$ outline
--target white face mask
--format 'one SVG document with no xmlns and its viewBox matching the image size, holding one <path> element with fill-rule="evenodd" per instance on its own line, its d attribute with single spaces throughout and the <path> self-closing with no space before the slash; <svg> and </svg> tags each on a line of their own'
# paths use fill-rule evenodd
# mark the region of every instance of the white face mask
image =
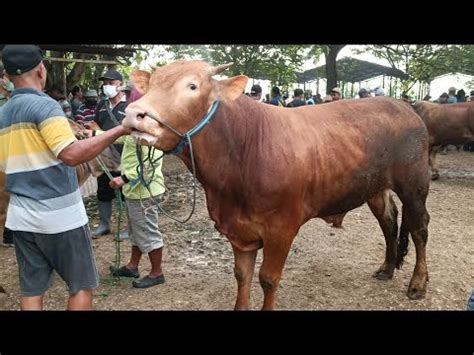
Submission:
<svg viewBox="0 0 474 355">
<path fill-rule="evenodd" d="M 112 85 L 104 85 L 103 87 L 103 91 L 105 95 L 109 98 L 114 98 L 118 94 L 116 86 Z"/>
</svg>

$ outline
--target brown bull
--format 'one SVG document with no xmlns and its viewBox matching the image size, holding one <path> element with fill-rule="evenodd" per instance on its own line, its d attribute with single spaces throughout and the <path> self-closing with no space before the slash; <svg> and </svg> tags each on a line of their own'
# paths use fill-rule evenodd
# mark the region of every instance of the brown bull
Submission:
<svg viewBox="0 0 474 355">
<path fill-rule="evenodd" d="M 241 94 L 249 78 L 242 75 L 217 82 L 212 76 L 223 71 L 228 65 L 214 68 L 201 61 L 180 61 L 156 70 L 153 76 L 142 71 L 134 74 L 142 77 L 144 97 L 128 106 L 122 125 L 136 129 L 132 134 L 142 143 L 151 144 L 163 151 L 173 150 L 180 141 L 180 135 L 189 131 L 212 112 L 217 99 L 219 103 L 212 118 L 203 129 L 192 138 L 197 174 L 206 194 L 208 210 L 217 230 L 230 240 L 235 255 L 235 276 L 239 285 L 235 309 L 248 309 L 251 284 L 258 249 L 263 248 L 263 262 L 258 276 L 264 293 L 263 309 L 273 309 L 275 294 L 290 247 L 301 226 L 311 218 L 320 217 L 334 223 L 345 213 L 367 202 L 382 228 L 386 242 L 385 260 L 374 276 L 380 279 L 391 279 L 395 268 L 401 265 L 406 251 L 410 232 L 416 248 L 416 264 L 407 294 L 413 300 L 424 296 L 428 279 L 425 251 L 428 235 L 429 216 L 425 204 L 429 188 L 428 159 L 428 136 L 426 128 L 417 114 L 405 103 L 382 97 L 346 101 L 289 109 L 259 103 Z M 402 223 L 398 237 L 397 209 L 388 189 L 396 192 L 403 204 Z M 178 156 L 191 168 L 190 150 L 186 147 Z"/>
<path fill-rule="evenodd" d="M 436 163 L 436 157 L 438 152 L 442 146 L 450 144 L 455 145 L 463 145 L 474 140 L 474 102 L 470 102 L 455 104 L 440 104 L 423 101 L 414 104 L 413 106 L 424 122 L 428 130 L 429 138 L 429 162 L 432 174 L 432 179 L 435 180 L 439 178 L 439 173 Z"/>
</svg>

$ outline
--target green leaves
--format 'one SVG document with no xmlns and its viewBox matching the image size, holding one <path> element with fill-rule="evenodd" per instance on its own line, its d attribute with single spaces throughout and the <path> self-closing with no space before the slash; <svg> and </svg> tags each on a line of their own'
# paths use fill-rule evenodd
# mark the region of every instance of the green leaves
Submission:
<svg viewBox="0 0 474 355">
<path fill-rule="evenodd" d="M 214 65 L 218 65 L 232 62 L 235 64 L 225 72 L 226 75 L 233 76 L 242 74 L 257 79 L 266 79 L 279 84 L 295 82 L 296 77 L 295 72 L 301 70 L 302 65 L 308 54 L 309 46 L 295 45 L 171 45 L 166 47 L 166 50 L 172 53 L 174 59 L 198 59 L 208 61 Z"/>
<path fill-rule="evenodd" d="M 410 76 L 409 83 L 404 83 L 407 88 L 411 87 L 416 81 L 423 82 L 430 82 L 436 77 L 440 75 L 457 72 L 469 74 L 473 74 L 474 56 L 474 46 L 470 45 L 374 45 L 365 47 L 377 57 L 385 59 L 394 67 L 404 71 Z"/>
</svg>

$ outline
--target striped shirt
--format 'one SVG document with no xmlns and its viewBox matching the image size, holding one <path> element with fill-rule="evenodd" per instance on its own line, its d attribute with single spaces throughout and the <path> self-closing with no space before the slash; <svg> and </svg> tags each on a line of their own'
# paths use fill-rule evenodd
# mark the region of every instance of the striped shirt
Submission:
<svg viewBox="0 0 474 355">
<path fill-rule="evenodd" d="M 77 110 L 77 112 L 75 116 L 75 120 L 78 121 L 88 122 L 94 120 L 96 112 L 96 106 L 92 107 L 88 107 L 84 104 L 82 104 Z"/>
<path fill-rule="evenodd" d="M 7 176 L 6 191 L 12 193 L 7 214 L 6 225 L 10 230 L 50 234 L 60 233 L 80 227 L 87 224 L 88 220 L 78 185 L 77 177 L 74 168 L 67 166 L 57 158 L 61 151 L 76 140 L 67 120 L 58 102 L 52 99 L 45 94 L 30 88 L 21 88 L 13 91 L 11 98 L 0 110 L 0 170 L 5 171 Z"/>
</svg>

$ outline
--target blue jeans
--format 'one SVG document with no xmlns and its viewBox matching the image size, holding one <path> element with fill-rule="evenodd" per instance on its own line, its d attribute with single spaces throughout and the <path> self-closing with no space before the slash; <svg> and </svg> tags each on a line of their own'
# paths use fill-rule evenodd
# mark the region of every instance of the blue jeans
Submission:
<svg viewBox="0 0 474 355">
<path fill-rule="evenodd" d="M 467 304 L 467 310 L 472 311 L 474 311 L 474 288 L 471 293 L 470 297 Z"/>
</svg>

